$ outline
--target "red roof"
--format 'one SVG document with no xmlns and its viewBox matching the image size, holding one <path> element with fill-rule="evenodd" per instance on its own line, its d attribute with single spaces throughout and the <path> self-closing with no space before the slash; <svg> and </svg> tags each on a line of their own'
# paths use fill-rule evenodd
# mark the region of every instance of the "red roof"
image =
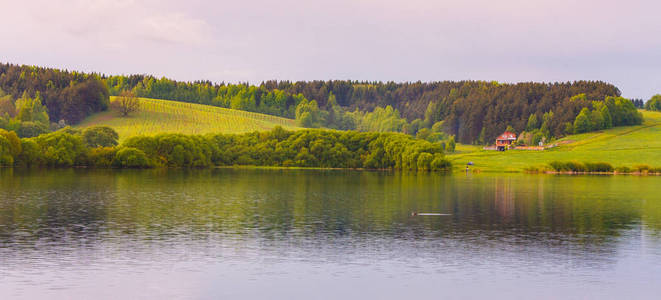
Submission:
<svg viewBox="0 0 661 300">
<path fill-rule="evenodd" d="M 506 131 L 498 137 L 497 138 L 496 140 L 515 140 L 517 139 L 516 134 L 508 131 Z"/>
</svg>

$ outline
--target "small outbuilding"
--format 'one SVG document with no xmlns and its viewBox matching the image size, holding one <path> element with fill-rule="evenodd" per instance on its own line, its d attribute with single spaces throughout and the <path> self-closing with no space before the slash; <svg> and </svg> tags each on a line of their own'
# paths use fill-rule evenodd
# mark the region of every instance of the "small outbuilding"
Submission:
<svg viewBox="0 0 661 300">
<path fill-rule="evenodd" d="M 514 133 L 509 131 L 505 131 L 504 133 L 497 137 L 496 142 L 496 150 L 500 151 L 504 151 L 509 149 L 514 143 L 517 139 L 517 135 Z"/>
</svg>

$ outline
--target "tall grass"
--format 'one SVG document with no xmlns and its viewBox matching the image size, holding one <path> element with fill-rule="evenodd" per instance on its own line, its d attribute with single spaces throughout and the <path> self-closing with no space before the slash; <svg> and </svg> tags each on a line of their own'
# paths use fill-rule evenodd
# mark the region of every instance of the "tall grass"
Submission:
<svg viewBox="0 0 661 300">
<path fill-rule="evenodd" d="M 561 161 L 554 161 L 548 164 L 552 170 L 556 172 L 590 173 L 612 173 L 629 174 L 633 173 L 644 174 L 661 174 L 661 167 L 651 167 L 648 165 L 638 165 L 632 168 L 626 166 L 622 166 L 615 168 L 610 164 L 605 162 L 600 162 L 596 163 L 588 162 L 582 163 L 574 161 L 565 162 Z M 535 170 L 535 168 L 526 168 L 526 173 L 530 170 Z"/>
<path fill-rule="evenodd" d="M 583 163 L 575 161 L 564 162 L 560 161 L 554 161 L 548 164 L 554 171 L 559 172 L 571 172 L 582 173 L 586 172 L 591 173 L 609 173 L 615 171 L 612 165 L 608 163 L 604 162 L 593 163 L 589 162 Z"/>
</svg>

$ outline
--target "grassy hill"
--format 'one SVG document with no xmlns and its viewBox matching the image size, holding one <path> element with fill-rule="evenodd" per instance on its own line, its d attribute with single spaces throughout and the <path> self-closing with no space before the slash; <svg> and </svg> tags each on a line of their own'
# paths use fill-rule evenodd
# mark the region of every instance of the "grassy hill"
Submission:
<svg viewBox="0 0 661 300">
<path fill-rule="evenodd" d="M 661 168 L 661 113 L 643 111 L 645 121 L 643 125 L 636 126 L 620 127 L 602 131 L 569 136 L 555 142 L 560 145 L 556 148 L 544 151 L 534 151 L 512 150 L 504 152 L 482 150 L 482 146 L 465 145 L 457 144 L 457 152 L 448 155 L 456 169 L 463 169 L 468 162 L 474 162 L 473 169 L 489 172 L 519 172 L 529 167 L 542 167 L 553 161 L 607 162 L 615 166 L 633 166 L 645 164 Z M 160 133 L 183 133 L 187 134 L 224 133 L 239 133 L 260 130 L 268 130 L 278 125 L 288 129 L 296 129 L 295 120 L 262 114 L 204 105 L 164 100 L 140 98 L 142 110 L 128 117 L 120 117 L 116 112 L 103 112 L 90 117 L 75 127 L 82 128 L 98 125 L 110 126 L 118 132 L 121 140 L 136 135 L 154 135 Z"/>
<path fill-rule="evenodd" d="M 569 136 L 557 141 L 558 147 L 550 150 L 540 151 L 532 151 L 512 150 L 504 152 L 490 151 L 484 151 L 481 146 L 457 145 L 457 153 L 448 155 L 456 168 L 464 168 L 468 162 L 472 162 L 476 165 L 472 168 L 482 171 L 512 171 L 517 172 L 532 166 L 537 167 L 544 166 L 553 161 L 607 162 L 616 167 L 621 166 L 632 167 L 636 165 L 646 164 L 656 167 L 661 166 L 661 113 L 643 111 L 645 121 L 643 125 L 635 126 L 619 127 L 602 131 Z"/>
<path fill-rule="evenodd" d="M 175 133 L 194 134 L 217 133 L 239 133 L 265 130 L 269 130 L 278 125 L 290 130 L 297 128 L 294 120 L 268 115 L 204 105 L 164 100 L 140 98 L 141 106 L 140 111 L 127 117 L 121 117 L 115 112 L 110 111 L 92 115 L 75 127 L 82 128 L 100 125 L 112 127 L 120 134 L 120 140 L 137 135 L 154 135 L 160 133 Z M 111 97 L 112 102 L 115 97 Z"/>
</svg>

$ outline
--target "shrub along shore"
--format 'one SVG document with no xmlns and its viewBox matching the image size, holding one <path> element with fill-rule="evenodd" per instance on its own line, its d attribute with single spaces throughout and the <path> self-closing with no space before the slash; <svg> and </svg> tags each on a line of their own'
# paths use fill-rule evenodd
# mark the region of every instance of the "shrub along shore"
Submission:
<svg viewBox="0 0 661 300">
<path fill-rule="evenodd" d="M 525 172 L 530 173 L 540 173 L 563 174 L 626 174 L 649 175 L 661 175 L 661 167 L 652 167 L 648 165 L 637 165 L 632 168 L 624 166 L 614 167 L 609 163 L 603 162 L 592 163 L 588 162 L 583 163 L 575 161 L 554 161 L 548 164 L 548 168 L 544 167 L 530 167 L 525 169 Z"/>
<path fill-rule="evenodd" d="M 180 168 L 197 168 L 240 165 L 255 166 L 369 169 L 382 169 L 428 171 L 443 171 L 451 169 L 451 162 L 444 157 L 443 143 L 435 143 L 398 133 L 386 133 L 322 130 L 314 129 L 308 130 L 288 131 L 279 126 L 270 131 L 239 134 L 211 134 L 203 135 L 161 134 L 154 136 L 136 136 L 128 139 L 119 146 L 117 133 L 109 127 L 92 127 L 81 131 L 69 128 L 31 138 L 20 138 L 13 132 L 0 130 L 0 166 L 27 167 L 82 167 L 105 168 L 152 168 L 157 167 Z"/>
</svg>

